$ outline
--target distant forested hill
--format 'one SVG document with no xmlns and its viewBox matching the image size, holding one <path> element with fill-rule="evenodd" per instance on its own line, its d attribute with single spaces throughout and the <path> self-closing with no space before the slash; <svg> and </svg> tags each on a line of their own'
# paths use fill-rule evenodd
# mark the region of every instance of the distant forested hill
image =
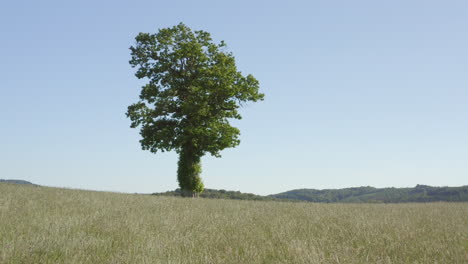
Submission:
<svg viewBox="0 0 468 264">
<path fill-rule="evenodd" d="M 10 183 L 19 184 L 23 184 L 36 185 L 28 181 L 13 179 L 0 179 L 0 183 Z"/>
<path fill-rule="evenodd" d="M 302 201 L 328 203 L 391 203 L 414 202 L 432 202 L 439 201 L 468 202 L 468 186 L 456 187 L 433 187 L 425 185 L 418 185 L 413 188 L 385 188 L 363 187 L 319 190 L 313 189 L 300 189 L 272 195 L 264 196 L 234 191 L 207 189 L 199 196 L 202 198 L 229 199 L 244 200 L 255 200 L 298 201 Z M 153 195 L 172 196 L 183 196 L 179 188 L 178 190 L 161 193 L 153 193 Z"/>
<path fill-rule="evenodd" d="M 390 203 L 413 202 L 453 201 L 455 202 L 468 201 L 468 186 L 454 187 L 435 187 L 424 185 L 418 185 L 413 188 L 384 188 L 362 187 L 339 189 L 327 189 L 323 190 L 307 189 L 303 189 L 293 190 L 269 196 L 281 199 L 289 199 L 316 202 L 322 202 L 331 203 L 335 202 L 344 203 Z"/>
</svg>

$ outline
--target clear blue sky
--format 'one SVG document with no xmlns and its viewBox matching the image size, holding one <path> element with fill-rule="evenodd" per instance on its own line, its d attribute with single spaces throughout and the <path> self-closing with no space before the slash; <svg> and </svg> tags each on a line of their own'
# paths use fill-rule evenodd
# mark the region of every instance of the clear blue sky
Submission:
<svg viewBox="0 0 468 264">
<path fill-rule="evenodd" d="M 242 120 L 234 123 L 241 129 L 241 146 L 223 151 L 221 160 L 206 155 L 203 159 L 203 179 L 206 187 L 269 194 L 297 188 L 335 188 L 359 186 L 400 187 L 422 184 L 441 186 L 468 185 L 468 1 L 373 1 L 214 1 L 3 1 L 0 5 L 0 178 L 24 179 L 39 184 L 52 186 L 142 193 L 171 190 L 177 187 L 176 176 L 177 154 L 171 153 L 153 154 L 140 150 L 138 130 L 129 128 L 130 121 L 125 117 L 126 107 L 137 100 L 141 83 L 128 63 L 130 47 L 139 32 L 151 32 L 183 22 L 190 27 L 210 32 L 216 41 L 224 40 L 236 57 L 239 71 L 253 74 L 260 82 L 266 101 L 244 107 Z"/>
</svg>

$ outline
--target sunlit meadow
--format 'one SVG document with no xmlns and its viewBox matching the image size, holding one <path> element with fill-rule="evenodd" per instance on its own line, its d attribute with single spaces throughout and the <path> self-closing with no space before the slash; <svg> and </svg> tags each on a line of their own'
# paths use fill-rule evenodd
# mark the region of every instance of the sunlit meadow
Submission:
<svg viewBox="0 0 468 264">
<path fill-rule="evenodd" d="M 0 263 L 468 263 L 468 203 L 386 204 L 328 204 L 221 200 L 163 197 L 144 195 L 99 192 L 7 184 L 0 184 Z"/>
</svg>

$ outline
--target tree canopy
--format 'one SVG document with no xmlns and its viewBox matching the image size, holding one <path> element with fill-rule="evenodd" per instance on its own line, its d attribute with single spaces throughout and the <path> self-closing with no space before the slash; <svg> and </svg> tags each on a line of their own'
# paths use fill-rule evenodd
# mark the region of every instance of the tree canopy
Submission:
<svg viewBox="0 0 468 264">
<path fill-rule="evenodd" d="M 182 23 L 174 27 L 161 29 L 156 34 L 144 33 L 137 34 L 135 46 L 130 47 L 132 57 L 130 61 L 131 66 L 137 69 L 136 78 L 149 80 L 142 88 L 138 102 L 128 107 L 127 115 L 130 119 L 132 128 L 140 127 L 141 147 L 154 153 L 174 150 L 179 154 L 178 179 L 181 189 L 193 194 L 203 192 L 203 186 L 200 176 L 201 171 L 200 158 L 207 153 L 219 157 L 223 149 L 237 146 L 240 142 L 239 137 L 241 131 L 230 124 L 229 119 L 241 119 L 238 109 L 245 102 L 263 100 L 265 94 L 259 93 L 259 82 L 251 75 L 244 76 L 237 69 L 233 54 L 226 51 L 226 45 L 222 40 L 219 44 L 214 43 L 209 33 L 204 31 L 194 31 Z"/>
</svg>

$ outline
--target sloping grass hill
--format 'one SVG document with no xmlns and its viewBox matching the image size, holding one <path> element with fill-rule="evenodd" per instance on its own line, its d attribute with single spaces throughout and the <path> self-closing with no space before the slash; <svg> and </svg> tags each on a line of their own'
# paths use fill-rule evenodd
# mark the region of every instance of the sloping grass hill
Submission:
<svg viewBox="0 0 468 264">
<path fill-rule="evenodd" d="M 0 183 L 0 263 L 214 263 L 468 263 L 468 203 L 344 204 L 293 203 L 269 201 L 248 201 L 213 199 L 198 199 L 86 191 Z"/>
</svg>

